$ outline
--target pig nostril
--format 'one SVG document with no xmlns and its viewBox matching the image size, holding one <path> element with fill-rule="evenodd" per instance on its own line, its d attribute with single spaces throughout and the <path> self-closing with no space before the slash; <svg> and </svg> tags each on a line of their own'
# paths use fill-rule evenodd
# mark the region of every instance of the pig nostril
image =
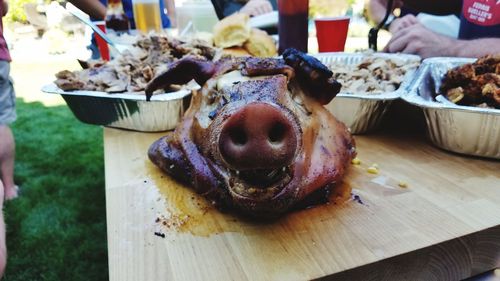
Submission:
<svg viewBox="0 0 500 281">
<path fill-rule="evenodd" d="M 248 138 L 244 130 L 240 128 L 234 128 L 229 131 L 229 136 L 233 144 L 237 145 L 242 146 L 246 144 L 248 140 Z"/>
<path fill-rule="evenodd" d="M 215 130 L 214 133 L 219 133 L 218 142 L 217 147 L 219 154 L 214 155 L 226 164 L 232 169 L 240 171 L 256 170 L 261 170 L 265 171 L 278 169 L 290 165 L 296 155 L 300 130 L 295 120 L 290 116 L 286 110 L 265 103 L 255 102 L 234 110 L 232 113 L 223 120 L 221 131 Z M 255 175 L 249 174 L 249 178 Z"/>
<path fill-rule="evenodd" d="M 282 142 L 285 137 L 286 131 L 286 127 L 281 123 L 277 123 L 273 125 L 268 133 L 268 138 L 269 142 L 273 143 L 277 143 Z"/>
</svg>

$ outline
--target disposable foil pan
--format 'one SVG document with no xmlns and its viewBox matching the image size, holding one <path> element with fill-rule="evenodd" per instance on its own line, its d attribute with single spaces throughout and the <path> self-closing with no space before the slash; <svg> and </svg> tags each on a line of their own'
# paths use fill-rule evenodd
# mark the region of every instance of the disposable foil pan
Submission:
<svg viewBox="0 0 500 281">
<path fill-rule="evenodd" d="M 500 159 L 500 110 L 496 109 L 481 108 L 469 106 L 462 106 L 452 103 L 442 96 L 437 95 L 443 78 L 447 70 L 466 63 L 470 63 L 475 61 L 475 59 L 460 58 L 433 58 L 424 60 L 417 74 L 415 81 L 409 92 L 401 97 L 406 101 L 423 109 L 426 119 L 429 138 L 437 146 L 447 150 L 463 154 Z"/>
<path fill-rule="evenodd" d="M 399 98 L 408 91 L 415 77 L 416 70 L 406 72 L 402 83 L 399 88 L 394 91 L 380 94 L 361 93 L 356 93 L 340 92 L 326 107 L 331 113 L 348 126 L 353 134 L 362 134 L 376 129 L 392 101 Z M 403 60 L 408 62 L 421 61 L 420 57 L 415 55 L 378 53 L 370 54 L 370 55 L 359 53 L 321 53 L 314 56 L 326 65 L 334 63 L 357 64 L 361 63 L 367 56 L 381 57 L 389 59 L 394 59 Z"/>
<path fill-rule="evenodd" d="M 84 123 L 147 132 L 152 132 L 165 131 L 174 129 L 183 116 L 185 110 L 189 104 L 191 90 L 185 89 L 175 92 L 164 94 L 154 94 L 150 102 L 146 102 L 144 92 L 140 93 L 134 93 L 112 94 L 103 92 L 89 91 L 74 91 L 68 92 L 62 90 L 52 83 L 43 87 L 41 91 L 51 94 L 60 94 L 64 99 L 71 110 L 77 119 Z"/>
</svg>

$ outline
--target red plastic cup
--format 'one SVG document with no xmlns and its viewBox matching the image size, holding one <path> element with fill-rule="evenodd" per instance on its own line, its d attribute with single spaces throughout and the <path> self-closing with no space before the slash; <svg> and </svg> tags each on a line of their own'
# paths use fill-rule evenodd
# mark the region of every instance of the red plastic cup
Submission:
<svg viewBox="0 0 500 281">
<path fill-rule="evenodd" d="M 347 36 L 350 18 L 346 16 L 342 17 L 316 18 L 315 20 L 316 32 L 318 44 L 319 52 L 340 52 L 344 51 L 345 44 Z"/>
<path fill-rule="evenodd" d="M 93 35 L 97 43 L 97 46 L 98 48 L 102 59 L 108 61 L 110 60 L 109 46 L 108 46 L 107 42 L 95 33 Z M 99 21 L 97 22 L 93 22 L 104 32 L 106 32 L 106 28 L 105 21 Z"/>
</svg>

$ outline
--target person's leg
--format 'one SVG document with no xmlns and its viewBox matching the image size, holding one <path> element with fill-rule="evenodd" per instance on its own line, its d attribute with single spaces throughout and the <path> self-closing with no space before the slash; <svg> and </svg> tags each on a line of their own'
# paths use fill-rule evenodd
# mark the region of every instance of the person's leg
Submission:
<svg viewBox="0 0 500 281">
<path fill-rule="evenodd" d="M 5 61 L 0 61 L 0 180 L 2 181 L 5 188 L 5 199 L 12 199 L 17 197 L 17 188 L 14 183 L 14 163 L 15 147 L 13 133 L 8 125 L 16 120 L 15 102 L 15 95 L 12 83 L 9 78 L 10 68 L 9 62 Z"/>
<path fill-rule="evenodd" d="M 0 178 L 4 184 L 5 192 L 5 199 L 8 200 L 17 197 L 17 188 L 14 182 L 14 169 L 15 147 L 14 138 L 11 129 L 6 125 L 0 125 Z"/>
<path fill-rule="evenodd" d="M 4 191 L 4 187 L 2 183 L 2 181 L 0 181 L 0 280 L 4 274 L 5 269 L 7 260 L 6 236 L 6 232 L 5 227 L 3 212 Z"/>
</svg>

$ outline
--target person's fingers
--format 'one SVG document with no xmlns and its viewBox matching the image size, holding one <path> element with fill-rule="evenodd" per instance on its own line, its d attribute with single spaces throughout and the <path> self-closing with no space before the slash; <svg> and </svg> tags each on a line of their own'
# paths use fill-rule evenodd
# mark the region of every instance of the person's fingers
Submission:
<svg viewBox="0 0 500 281">
<path fill-rule="evenodd" d="M 408 15 L 404 17 L 402 23 L 402 27 L 401 29 L 407 28 L 411 26 L 415 25 L 419 23 L 418 19 L 412 15 Z"/>
<path fill-rule="evenodd" d="M 391 53 L 390 52 L 390 47 L 393 43 L 394 41 L 398 40 L 398 39 L 402 34 L 398 31 L 393 33 L 391 39 L 389 39 L 389 40 L 382 51 L 383 52 Z"/>
<path fill-rule="evenodd" d="M 406 21 L 407 23 L 411 24 L 415 24 L 419 23 L 419 21 L 413 14 L 409 14 L 403 17 Z"/>
<path fill-rule="evenodd" d="M 413 23 L 408 20 L 403 20 L 401 23 L 401 28 L 399 29 L 404 29 L 409 27 L 415 24 Z"/>
<path fill-rule="evenodd" d="M 393 23 L 389 26 L 389 30 L 391 33 L 395 33 L 400 30 L 419 23 L 418 19 L 412 15 L 407 15 L 405 16 L 397 19 L 393 21 Z"/>
<path fill-rule="evenodd" d="M 254 1 L 249 1 L 248 3 L 243 6 L 240 10 L 240 12 L 247 14 L 251 16 L 252 16 L 256 13 L 255 8 L 256 6 Z"/>
<path fill-rule="evenodd" d="M 384 48 L 384 52 L 394 53 L 403 51 L 407 46 L 410 42 L 411 35 L 410 32 L 405 32 L 405 28 L 395 33 Z"/>
<path fill-rule="evenodd" d="M 273 8 L 270 2 L 266 0 L 252 0 L 248 2 L 247 3 L 247 4 L 240 9 L 240 12 L 245 13 L 251 16 L 255 16 L 272 12 Z"/>
<path fill-rule="evenodd" d="M 266 2 L 264 6 L 263 5 L 263 9 L 264 13 L 269 13 L 273 11 L 273 8 L 270 2 Z"/>
<path fill-rule="evenodd" d="M 254 14 L 255 16 L 259 15 L 264 14 L 263 9 L 263 8 L 259 6 L 260 7 L 256 7 L 255 10 L 255 14 Z"/>
<path fill-rule="evenodd" d="M 389 28 L 389 32 L 393 34 L 394 34 L 402 28 L 402 24 L 403 20 L 401 18 L 397 18 L 399 19 L 395 19 L 390 25 Z"/>
<path fill-rule="evenodd" d="M 248 9 L 247 12 L 250 16 L 255 16 L 256 14 L 257 13 L 255 8 L 252 7 Z"/>
<path fill-rule="evenodd" d="M 265 1 L 267 2 L 263 2 L 258 6 L 256 7 L 256 11 L 258 14 L 258 15 L 262 14 L 266 14 L 267 13 L 272 12 L 272 6 L 269 2 Z"/>
<path fill-rule="evenodd" d="M 399 51 L 400 53 L 409 54 L 414 54 L 418 55 L 419 50 L 417 47 L 418 43 L 415 42 L 406 38 L 407 39 L 405 43 L 404 41 L 404 47 Z"/>
<path fill-rule="evenodd" d="M 393 41 L 389 43 L 388 42 L 387 49 L 389 53 L 393 53 L 402 52 L 407 46 L 410 43 L 407 36 L 403 35 L 403 36 L 397 38 Z"/>
</svg>

